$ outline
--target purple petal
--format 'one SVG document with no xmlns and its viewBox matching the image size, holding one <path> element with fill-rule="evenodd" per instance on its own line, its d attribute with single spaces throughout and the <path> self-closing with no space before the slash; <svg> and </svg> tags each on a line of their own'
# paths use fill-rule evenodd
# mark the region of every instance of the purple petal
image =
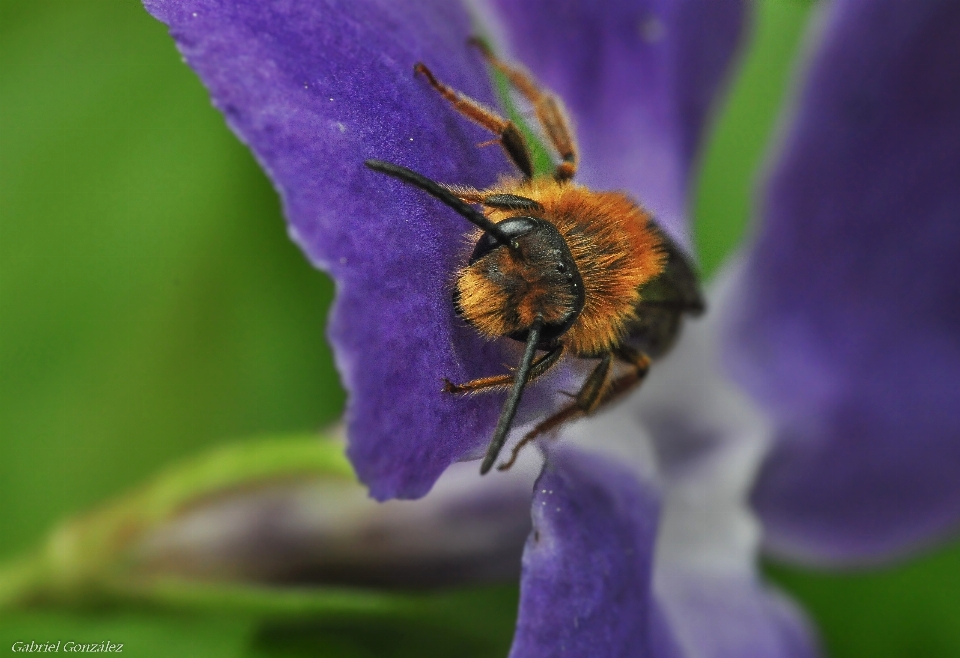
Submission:
<svg viewBox="0 0 960 658">
<path fill-rule="evenodd" d="M 497 9 L 495 18 L 511 53 L 566 102 L 575 124 L 581 152 L 580 182 L 601 189 L 625 189 L 653 211 L 661 225 L 685 246 L 691 246 L 686 219 L 691 171 L 708 115 L 737 47 L 746 18 L 742 0 L 618 0 L 600 3 L 581 0 L 490 0 Z"/>
<path fill-rule="evenodd" d="M 674 350 L 655 365 L 641 391 L 608 412 L 575 424 L 565 431 L 565 439 L 603 450 L 657 482 L 661 503 L 654 562 L 654 594 L 683 656 L 706 658 L 798 658 L 816 655 L 814 637 L 799 610 L 761 583 L 756 562 L 761 532 L 747 497 L 771 440 L 769 424 L 748 395 L 732 383 L 722 367 L 723 346 L 717 335 L 727 319 L 715 311 L 687 324 Z M 728 271 L 723 271 L 708 288 L 708 307 L 723 311 L 735 290 Z"/>
<path fill-rule="evenodd" d="M 794 119 L 765 191 L 762 229 L 747 266 L 731 362 L 741 380 L 778 418 L 778 442 L 755 489 L 754 500 L 764 521 L 770 548 L 800 559 L 831 562 L 881 558 L 955 531 L 960 515 L 960 167 L 960 4 L 948 2 L 841 0 L 831 4 L 820 43 L 800 93 Z"/>
<path fill-rule="evenodd" d="M 558 449 L 548 456 L 544 471 L 535 486 L 533 506 L 533 530 L 523 555 L 520 610 L 511 656 L 529 658 L 552 656 L 578 657 L 663 656 L 671 638 L 658 613 L 654 612 L 651 596 L 651 567 L 659 504 L 656 492 L 640 483 L 631 471 L 605 459 L 573 449 Z"/>
<path fill-rule="evenodd" d="M 471 26 L 460 5 L 442 0 L 326 2 L 318 0 L 146 0 L 147 9 L 168 25 L 188 63 L 196 70 L 234 131 L 249 145 L 280 191 L 291 234 L 314 263 L 333 274 L 339 287 L 329 333 L 345 384 L 351 393 L 348 412 L 349 454 L 358 473 L 377 499 L 424 495 L 444 469 L 486 442 L 500 405 L 496 395 L 459 400 L 441 394 L 441 377 L 461 380 L 497 373 L 505 359 L 499 346 L 486 344 L 455 318 L 449 290 L 450 275 L 465 258 L 467 222 L 422 193 L 364 168 L 364 158 L 377 158 L 408 166 L 442 182 L 485 186 L 510 167 L 498 149 L 475 148 L 490 136 L 457 115 L 412 69 L 417 60 L 427 62 L 442 80 L 482 101 L 491 102 L 488 73 L 476 52 L 466 46 Z"/>
</svg>

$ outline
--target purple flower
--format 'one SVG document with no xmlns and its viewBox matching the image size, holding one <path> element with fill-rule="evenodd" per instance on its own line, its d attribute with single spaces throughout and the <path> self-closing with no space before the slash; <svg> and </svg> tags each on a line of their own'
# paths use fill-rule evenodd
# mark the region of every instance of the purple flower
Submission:
<svg viewBox="0 0 960 658">
<path fill-rule="evenodd" d="M 533 531 L 525 548 L 514 656 L 808 656 L 816 644 L 798 611 L 759 581 L 755 560 L 761 542 L 776 554 L 818 564 L 884 559 L 948 535 L 960 515 L 960 126 L 960 5 L 949 2 L 836 0 L 824 7 L 806 73 L 762 190 L 755 236 L 710 290 L 710 313 L 688 327 L 672 354 L 656 365 L 643 389 L 616 410 L 570 426 L 560 447 L 551 445 L 533 490 Z M 442 182 L 484 187 L 511 169 L 500 150 L 475 148 L 489 136 L 454 113 L 411 69 L 422 60 L 446 83 L 483 102 L 494 103 L 483 62 L 464 42 L 474 29 L 463 6 L 440 0 L 392 3 L 381 0 L 146 0 L 147 9 L 164 22 L 238 135 L 248 143 L 280 191 L 293 240 L 339 283 L 330 336 L 348 390 L 349 456 L 376 499 L 423 497 L 451 463 L 478 457 L 489 438 L 503 398 L 493 395 L 462 399 L 440 393 L 440 377 L 458 380 L 499 373 L 503 362 L 517 362 L 518 347 L 509 340 L 486 342 L 456 318 L 449 296 L 449 276 L 465 258 L 464 221 L 426 195 L 363 168 L 367 157 L 397 162 Z M 624 189 L 641 201 L 676 240 L 686 246 L 689 184 L 706 121 L 742 34 L 745 10 L 740 0 L 623 0 L 604 3 L 493 0 L 470 5 L 502 49 L 564 98 L 576 123 L 583 161 L 578 180 L 597 189 Z M 541 416 L 568 371 L 533 388 L 520 420 Z"/>
</svg>

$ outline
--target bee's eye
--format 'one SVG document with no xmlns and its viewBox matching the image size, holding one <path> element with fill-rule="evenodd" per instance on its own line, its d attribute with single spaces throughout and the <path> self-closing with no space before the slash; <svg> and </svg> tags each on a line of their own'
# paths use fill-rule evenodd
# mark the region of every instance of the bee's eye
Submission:
<svg viewBox="0 0 960 658">
<path fill-rule="evenodd" d="M 533 218 L 523 216 L 510 218 L 499 223 L 498 226 L 503 232 L 511 238 L 519 238 L 533 231 L 538 225 L 538 221 Z M 472 264 L 481 258 L 503 245 L 488 233 L 484 233 L 476 245 L 474 250 L 469 260 L 469 264 Z"/>
<path fill-rule="evenodd" d="M 567 270 L 566 266 L 562 263 L 558 263 L 556 267 L 557 272 L 561 273 L 561 274 L 566 272 Z"/>
</svg>

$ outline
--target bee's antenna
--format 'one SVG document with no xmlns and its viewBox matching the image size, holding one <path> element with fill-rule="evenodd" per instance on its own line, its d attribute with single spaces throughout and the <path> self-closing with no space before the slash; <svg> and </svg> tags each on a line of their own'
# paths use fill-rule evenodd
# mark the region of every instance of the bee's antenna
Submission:
<svg viewBox="0 0 960 658">
<path fill-rule="evenodd" d="M 533 325 L 529 331 L 524 352 L 514 378 L 513 386 L 501 412 L 496 428 L 481 466 L 480 473 L 485 474 L 490 470 L 504 444 L 526 384 L 529 378 L 535 353 L 539 342 L 543 325 L 543 316 L 538 314 Z"/>
<path fill-rule="evenodd" d="M 364 164 L 371 169 L 394 177 L 425 191 L 439 200 L 475 225 L 491 235 L 501 244 L 516 252 L 518 245 L 495 223 L 437 183 L 416 172 L 404 167 L 376 159 L 367 159 Z"/>
</svg>

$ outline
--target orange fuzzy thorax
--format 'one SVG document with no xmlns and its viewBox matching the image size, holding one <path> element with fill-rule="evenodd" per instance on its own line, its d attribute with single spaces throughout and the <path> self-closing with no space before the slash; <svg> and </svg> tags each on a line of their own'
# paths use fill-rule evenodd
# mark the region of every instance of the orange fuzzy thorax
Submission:
<svg viewBox="0 0 960 658">
<path fill-rule="evenodd" d="M 640 299 L 639 287 L 661 273 L 666 263 L 660 241 L 650 225 L 650 215 L 621 192 L 596 192 L 572 183 L 559 183 L 546 176 L 528 181 L 504 181 L 481 194 L 514 194 L 538 201 L 544 210 L 526 211 L 485 209 L 486 215 L 496 222 L 520 215 L 538 217 L 554 225 L 566 241 L 583 280 L 585 301 L 583 309 L 573 325 L 558 339 L 573 353 L 580 356 L 598 355 L 611 350 L 622 342 Z M 532 319 L 527 300 L 505 300 L 497 286 L 469 266 L 465 266 L 455 275 L 460 309 L 465 318 L 481 333 L 491 337 L 502 336 L 530 326 Z M 531 277 L 530 293 L 535 296 L 539 294 L 535 279 Z M 556 299 L 559 312 L 571 299 Z"/>
</svg>

